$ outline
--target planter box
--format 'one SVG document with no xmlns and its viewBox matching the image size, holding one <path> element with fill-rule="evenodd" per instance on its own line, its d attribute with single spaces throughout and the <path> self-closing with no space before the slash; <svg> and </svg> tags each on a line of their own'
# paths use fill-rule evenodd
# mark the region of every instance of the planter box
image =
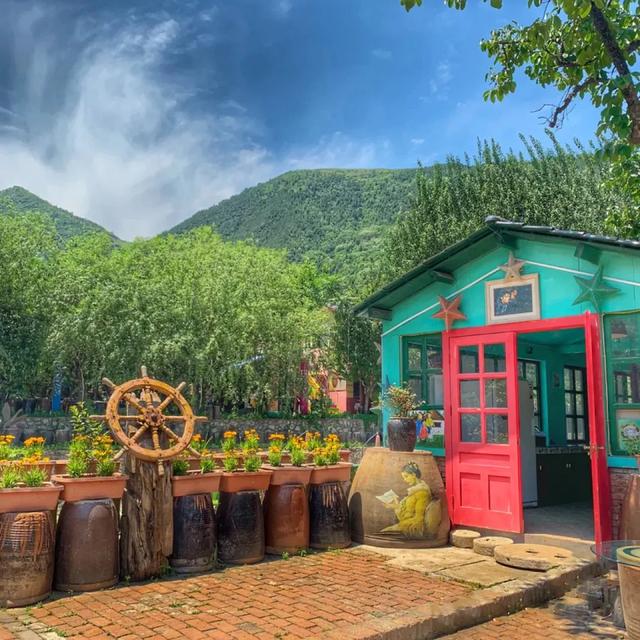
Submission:
<svg viewBox="0 0 640 640">
<path fill-rule="evenodd" d="M 341 463 L 343 462 L 333 465 L 323 466 L 311 466 L 312 472 L 310 480 L 310 484 L 314 485 L 323 484 L 327 482 L 346 482 L 350 481 L 352 464 L 350 463 Z"/>
<path fill-rule="evenodd" d="M 266 465 L 264 468 L 273 472 L 272 473 L 270 484 L 277 486 L 291 484 L 301 484 L 308 485 L 310 480 L 313 469 L 307 466 L 300 466 L 286 465 L 280 466 Z"/>
<path fill-rule="evenodd" d="M 350 462 L 351 460 L 351 450 L 349 449 L 341 449 L 340 452 L 340 458 L 342 462 Z"/>
<path fill-rule="evenodd" d="M 26 464 L 19 464 L 20 468 L 24 470 L 37 469 L 41 469 L 45 473 L 47 480 L 50 480 L 51 476 L 54 472 L 54 469 L 56 465 L 55 461 L 48 462 L 41 462 Z M 9 462 L 3 461 L 0 464 L 0 470 L 6 466 L 12 466 L 21 461 L 13 461 Z"/>
<path fill-rule="evenodd" d="M 52 476 L 52 481 L 62 485 L 63 489 L 61 499 L 67 502 L 74 502 L 82 500 L 99 499 L 118 499 L 122 497 L 128 476 L 116 473 L 112 476 L 97 476 L 89 475 L 78 478 L 72 478 L 67 475 L 56 475 Z"/>
<path fill-rule="evenodd" d="M 19 487 L 11 489 L 0 489 L 0 513 L 22 512 L 51 511 L 56 509 L 62 487 L 48 483 L 41 487 Z"/>
<path fill-rule="evenodd" d="M 220 492 L 233 493 L 243 491 L 255 491 L 257 490 L 264 491 L 268 488 L 272 474 L 271 470 L 261 470 L 254 472 L 239 471 L 231 472 L 223 472 L 220 487 Z"/>
<path fill-rule="evenodd" d="M 181 476 L 172 476 L 172 493 L 174 497 L 211 493 L 219 491 L 222 475 L 222 471 L 216 471 L 204 474 L 197 471 L 190 471 L 187 475 Z"/>
</svg>

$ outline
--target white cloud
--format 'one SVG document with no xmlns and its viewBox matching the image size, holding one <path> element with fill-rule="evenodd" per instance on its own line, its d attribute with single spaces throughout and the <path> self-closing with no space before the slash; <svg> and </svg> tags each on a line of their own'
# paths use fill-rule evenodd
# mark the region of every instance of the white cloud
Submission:
<svg viewBox="0 0 640 640">
<path fill-rule="evenodd" d="M 390 60 L 393 56 L 392 51 L 385 49 L 377 49 L 379 48 L 371 50 L 371 55 L 376 58 L 382 60 Z"/>
<path fill-rule="evenodd" d="M 429 88 L 430 94 L 440 100 L 446 100 L 448 97 L 448 92 L 452 78 L 451 67 L 448 61 L 444 59 L 444 61 L 439 62 L 435 70 L 435 73 L 429 82 Z"/>
<path fill-rule="evenodd" d="M 190 96 L 189 89 L 167 85 L 157 70 L 182 29 L 175 20 L 160 19 L 151 29 L 131 26 L 112 35 L 101 34 L 73 66 L 62 103 L 52 110 L 47 89 L 66 60 L 57 55 L 57 43 L 43 35 L 48 13 L 42 10 L 22 14 L 15 26 L 15 53 L 20 62 L 20 98 L 8 114 L 0 114 L 0 189 L 17 183 L 58 205 L 98 222 L 123 238 L 152 235 L 170 227 L 197 210 L 213 204 L 245 188 L 290 169 L 337 166 L 364 166 L 374 164 L 387 143 L 359 143 L 336 131 L 309 148 L 295 149 L 276 156 L 257 141 L 263 125 L 253 120 L 243 105 L 229 101 L 196 118 L 184 107 Z"/>
<path fill-rule="evenodd" d="M 420 145 L 424 144 L 425 140 L 424 138 L 411 138 L 410 142 L 414 145 Z"/>
</svg>

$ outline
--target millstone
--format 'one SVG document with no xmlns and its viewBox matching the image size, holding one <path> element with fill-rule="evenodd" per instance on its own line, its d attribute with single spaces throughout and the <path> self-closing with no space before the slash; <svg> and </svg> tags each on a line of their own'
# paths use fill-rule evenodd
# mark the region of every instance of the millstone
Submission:
<svg viewBox="0 0 640 640">
<path fill-rule="evenodd" d="M 536 544 L 506 544 L 494 548 L 494 557 L 497 562 L 504 565 L 518 568 L 542 571 L 546 571 L 561 564 L 568 562 L 574 558 L 573 554 L 569 551 L 565 549 L 552 546 Z"/>
<path fill-rule="evenodd" d="M 493 557 L 495 548 L 500 546 L 513 544 L 513 540 L 509 538 L 497 536 L 488 536 L 484 537 L 480 537 L 473 540 L 473 551 L 481 555 Z"/>
<path fill-rule="evenodd" d="M 460 548 L 473 548 L 474 540 L 482 536 L 479 532 L 471 530 L 459 529 L 450 533 L 450 541 L 453 546 Z"/>
</svg>

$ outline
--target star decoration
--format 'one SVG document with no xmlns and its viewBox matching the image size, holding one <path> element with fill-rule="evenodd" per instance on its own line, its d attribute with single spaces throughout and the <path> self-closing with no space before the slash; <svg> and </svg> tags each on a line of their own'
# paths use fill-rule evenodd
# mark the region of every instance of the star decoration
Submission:
<svg viewBox="0 0 640 640">
<path fill-rule="evenodd" d="M 600 266 L 592 277 L 573 276 L 580 288 L 580 293 L 573 303 L 575 305 L 584 302 L 588 302 L 592 304 L 596 311 L 600 312 L 600 301 L 602 297 L 613 295 L 619 292 L 619 289 L 608 285 L 603 282 L 603 268 Z"/>
<path fill-rule="evenodd" d="M 508 260 L 506 264 L 499 266 L 500 270 L 504 271 L 505 275 L 505 279 L 520 279 L 521 277 L 520 271 L 524 267 L 525 262 L 516 258 L 512 252 L 510 251 Z"/>
<path fill-rule="evenodd" d="M 441 309 L 432 315 L 433 318 L 438 318 L 444 320 L 446 330 L 449 331 L 456 320 L 465 320 L 466 316 L 459 308 L 461 301 L 461 296 L 458 296 L 449 302 L 444 296 L 438 296 Z"/>
</svg>

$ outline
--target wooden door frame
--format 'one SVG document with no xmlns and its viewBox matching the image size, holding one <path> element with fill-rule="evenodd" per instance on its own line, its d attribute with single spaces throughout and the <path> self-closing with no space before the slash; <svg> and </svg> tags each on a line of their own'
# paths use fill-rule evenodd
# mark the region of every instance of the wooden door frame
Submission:
<svg viewBox="0 0 640 640">
<path fill-rule="evenodd" d="M 549 319 L 490 325 L 445 331 L 442 333 L 445 425 L 452 425 L 450 358 L 450 339 L 457 337 L 484 336 L 488 334 L 514 332 L 517 339 L 521 334 L 578 328 L 584 331 L 587 382 L 591 469 L 593 493 L 593 512 L 595 540 L 599 542 L 612 538 L 610 477 L 607 462 L 607 455 L 602 356 L 601 320 L 599 315 L 588 311 L 580 315 Z M 445 437 L 445 471 L 447 480 L 453 478 L 453 452 Z M 453 490 L 448 488 L 447 497 L 449 512 L 453 515 Z"/>
</svg>

